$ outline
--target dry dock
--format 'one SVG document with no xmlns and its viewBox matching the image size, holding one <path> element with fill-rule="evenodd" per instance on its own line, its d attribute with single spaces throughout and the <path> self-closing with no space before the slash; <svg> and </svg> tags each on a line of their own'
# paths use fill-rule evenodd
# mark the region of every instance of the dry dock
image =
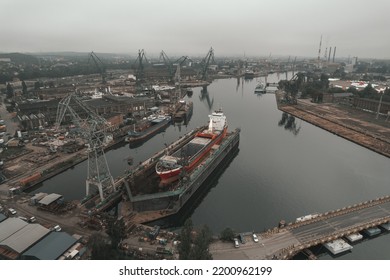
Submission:
<svg viewBox="0 0 390 280">
<path fill-rule="evenodd" d="M 331 103 L 312 103 L 308 100 L 299 99 L 297 104 L 294 105 L 281 102 L 283 97 L 283 93 L 279 91 L 276 94 L 278 109 L 310 123 L 353 142 L 385 156 L 390 158 L 390 122 L 386 122 L 384 119 L 375 120 L 375 114 L 342 105 Z"/>
</svg>

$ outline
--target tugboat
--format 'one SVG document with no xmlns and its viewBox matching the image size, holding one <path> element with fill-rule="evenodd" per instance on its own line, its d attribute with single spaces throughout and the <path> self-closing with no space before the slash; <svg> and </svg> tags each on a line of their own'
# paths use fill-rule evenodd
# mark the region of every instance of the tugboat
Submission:
<svg viewBox="0 0 390 280">
<path fill-rule="evenodd" d="M 162 180 L 171 180 L 178 178 L 183 169 L 187 172 L 189 172 L 195 168 L 199 164 L 202 159 L 206 157 L 213 146 L 219 144 L 226 135 L 227 129 L 227 124 L 226 117 L 221 110 L 217 110 L 210 115 L 209 116 L 209 123 L 208 128 L 195 134 L 193 138 L 181 148 L 170 155 L 166 155 L 160 158 L 156 165 L 156 172 Z"/>
</svg>

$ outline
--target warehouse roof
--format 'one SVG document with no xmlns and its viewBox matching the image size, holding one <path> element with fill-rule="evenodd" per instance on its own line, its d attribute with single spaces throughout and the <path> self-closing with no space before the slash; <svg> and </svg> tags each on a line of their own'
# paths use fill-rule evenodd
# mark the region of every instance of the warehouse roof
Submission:
<svg viewBox="0 0 390 280">
<path fill-rule="evenodd" d="M 72 246 L 77 242 L 77 239 L 71 236 L 65 232 L 52 232 L 43 239 L 37 243 L 23 254 L 22 259 L 29 259 L 50 260 L 56 260 L 62 255 Z"/>
<path fill-rule="evenodd" d="M 0 223 L 0 242 L 1 242 L 6 239 L 13 234 L 27 225 L 28 223 L 18 218 L 9 218 Z"/>
<path fill-rule="evenodd" d="M 28 224 L 20 229 L 10 236 L 0 242 L 0 246 L 6 246 L 16 252 L 21 253 L 31 246 L 50 232 L 50 230 L 38 224 Z"/>
<path fill-rule="evenodd" d="M 50 194 L 46 196 L 39 201 L 39 204 L 48 205 L 54 202 L 62 197 L 62 195 L 53 193 L 51 194 Z"/>
</svg>

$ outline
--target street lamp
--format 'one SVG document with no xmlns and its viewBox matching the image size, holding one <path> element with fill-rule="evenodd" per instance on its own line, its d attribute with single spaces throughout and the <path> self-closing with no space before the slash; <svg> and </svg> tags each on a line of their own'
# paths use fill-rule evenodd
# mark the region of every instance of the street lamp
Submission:
<svg viewBox="0 0 390 280">
<path fill-rule="evenodd" d="M 376 119 L 378 119 L 381 105 L 382 99 L 382 98 L 384 94 L 388 89 L 388 87 L 386 87 L 386 88 L 382 93 L 380 97 L 380 98 L 377 111 L 376 115 Z"/>
</svg>

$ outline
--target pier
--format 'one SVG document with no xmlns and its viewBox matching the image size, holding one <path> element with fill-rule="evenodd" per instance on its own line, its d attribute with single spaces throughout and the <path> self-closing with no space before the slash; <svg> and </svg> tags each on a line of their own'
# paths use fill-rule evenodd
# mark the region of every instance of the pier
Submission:
<svg viewBox="0 0 390 280">
<path fill-rule="evenodd" d="M 279 226 L 258 234 L 260 240 L 258 243 L 252 242 L 241 244 L 240 248 L 234 248 L 233 243 L 215 242 L 209 247 L 214 259 L 290 259 L 300 252 L 317 245 L 323 245 L 329 242 L 381 225 L 388 223 L 390 220 L 390 196 L 382 197 L 332 211 L 319 214 L 313 218 L 290 223 L 284 226 L 283 223 Z"/>
</svg>

